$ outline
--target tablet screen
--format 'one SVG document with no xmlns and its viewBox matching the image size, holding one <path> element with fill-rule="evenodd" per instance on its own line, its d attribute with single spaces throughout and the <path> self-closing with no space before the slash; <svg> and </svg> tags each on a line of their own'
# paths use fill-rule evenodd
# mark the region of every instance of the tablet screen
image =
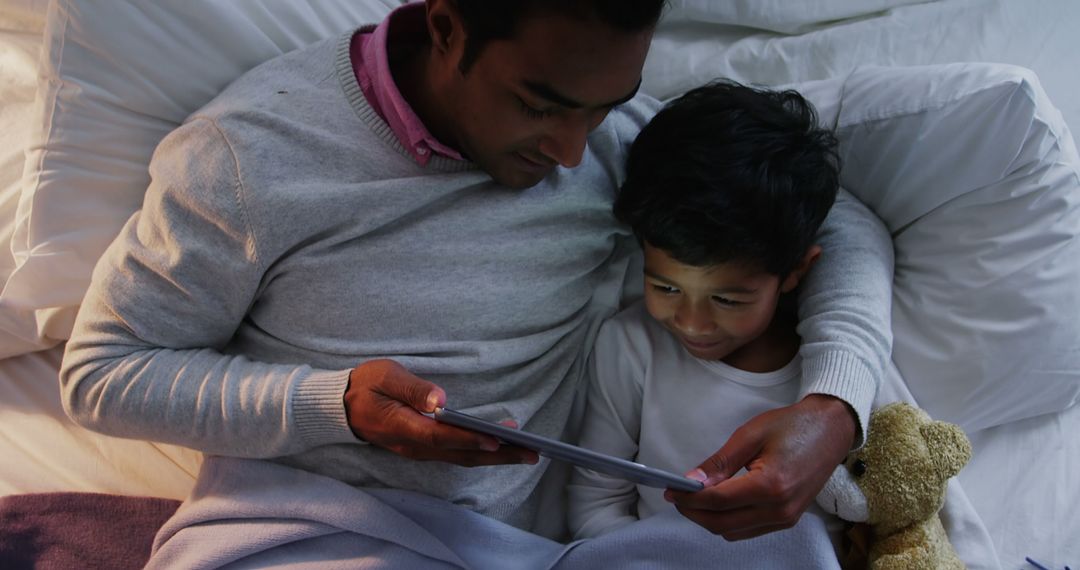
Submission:
<svg viewBox="0 0 1080 570">
<path fill-rule="evenodd" d="M 480 418 L 445 408 L 437 408 L 433 417 L 438 421 L 493 436 L 505 442 L 536 451 L 545 456 L 639 483 L 647 486 L 693 492 L 700 491 L 704 487 L 701 482 L 676 474 L 534 434 L 500 425 Z"/>
</svg>

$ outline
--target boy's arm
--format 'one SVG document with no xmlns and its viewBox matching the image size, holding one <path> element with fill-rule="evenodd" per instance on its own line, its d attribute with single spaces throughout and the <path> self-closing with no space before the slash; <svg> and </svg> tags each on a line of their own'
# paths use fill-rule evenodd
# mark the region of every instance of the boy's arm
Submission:
<svg viewBox="0 0 1080 570">
<path fill-rule="evenodd" d="M 709 488 L 695 495 L 668 491 L 666 495 L 686 517 L 732 541 L 787 528 L 795 524 L 820 490 L 827 478 L 851 448 L 861 444 L 869 409 L 891 353 L 891 293 L 893 255 L 891 239 L 880 220 L 848 193 L 842 192 L 818 236 L 824 254 L 802 283 L 799 308 L 803 363 L 802 398 L 797 404 L 758 415 L 735 432 L 722 448 L 702 463 L 696 476 L 704 480 Z M 748 469 L 746 475 L 731 478 L 744 465 Z"/>
<path fill-rule="evenodd" d="M 640 378 L 644 369 L 639 362 L 639 353 L 631 349 L 618 338 L 622 336 L 610 320 L 600 331 L 590 360 L 586 410 L 579 443 L 583 447 L 632 461 L 637 456 L 641 409 L 641 387 Z M 608 532 L 637 520 L 636 505 L 639 497 L 634 483 L 575 466 L 568 489 L 568 523 L 574 539 L 593 537 Z"/>
</svg>

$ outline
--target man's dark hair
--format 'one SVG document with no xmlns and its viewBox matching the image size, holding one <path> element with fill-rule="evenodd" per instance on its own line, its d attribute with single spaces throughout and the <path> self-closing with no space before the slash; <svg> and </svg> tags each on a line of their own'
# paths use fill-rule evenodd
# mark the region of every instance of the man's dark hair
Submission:
<svg viewBox="0 0 1080 570">
<path fill-rule="evenodd" d="M 835 200 L 839 182 L 839 161 L 833 132 L 819 127 L 813 106 L 795 91 L 772 91 L 752 88 L 724 80 L 692 90 L 663 108 L 638 135 L 629 152 L 626 178 L 614 205 L 616 217 L 631 226 L 638 239 L 662 250 L 683 264 L 704 267 L 730 262 L 749 262 L 769 273 L 784 277 L 793 270 L 814 242 L 815 235 Z"/>
<path fill-rule="evenodd" d="M 467 31 L 463 57 L 459 67 L 462 73 L 467 73 L 489 41 L 512 39 L 515 35 L 520 21 L 524 18 L 539 14 L 561 13 L 585 20 L 594 20 L 622 31 L 633 32 L 641 31 L 656 26 L 666 0 L 454 0 Z"/>
</svg>

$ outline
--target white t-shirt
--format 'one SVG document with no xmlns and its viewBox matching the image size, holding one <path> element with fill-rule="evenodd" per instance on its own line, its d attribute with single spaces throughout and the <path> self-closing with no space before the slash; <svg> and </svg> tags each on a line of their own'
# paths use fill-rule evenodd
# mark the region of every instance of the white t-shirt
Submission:
<svg viewBox="0 0 1080 570">
<path fill-rule="evenodd" d="M 698 359 L 685 350 L 676 338 L 648 315 L 641 301 L 612 318 L 602 326 L 592 355 L 586 410 L 579 443 L 584 447 L 680 474 L 695 467 L 721 447 L 736 428 L 760 413 L 795 403 L 798 396 L 801 361 L 799 355 L 779 370 L 767 373 L 751 373 L 717 361 Z M 575 538 L 595 536 L 675 507 L 662 499 L 663 490 L 639 485 L 582 468 L 575 468 L 569 488 L 569 524 Z"/>
</svg>

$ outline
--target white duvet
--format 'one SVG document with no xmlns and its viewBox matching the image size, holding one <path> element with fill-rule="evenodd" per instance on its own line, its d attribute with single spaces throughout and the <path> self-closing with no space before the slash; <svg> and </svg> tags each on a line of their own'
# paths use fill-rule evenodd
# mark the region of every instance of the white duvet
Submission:
<svg viewBox="0 0 1080 570">
<path fill-rule="evenodd" d="M 867 65 L 897 66 L 970 61 L 1009 63 L 1032 69 L 1075 133 L 1080 127 L 1080 4 L 1072 0 L 819 0 L 810 3 L 778 0 L 672 0 L 668 19 L 655 36 L 646 66 L 643 89 L 663 100 L 718 76 L 765 85 L 797 83 L 845 75 L 857 67 Z"/>
</svg>

